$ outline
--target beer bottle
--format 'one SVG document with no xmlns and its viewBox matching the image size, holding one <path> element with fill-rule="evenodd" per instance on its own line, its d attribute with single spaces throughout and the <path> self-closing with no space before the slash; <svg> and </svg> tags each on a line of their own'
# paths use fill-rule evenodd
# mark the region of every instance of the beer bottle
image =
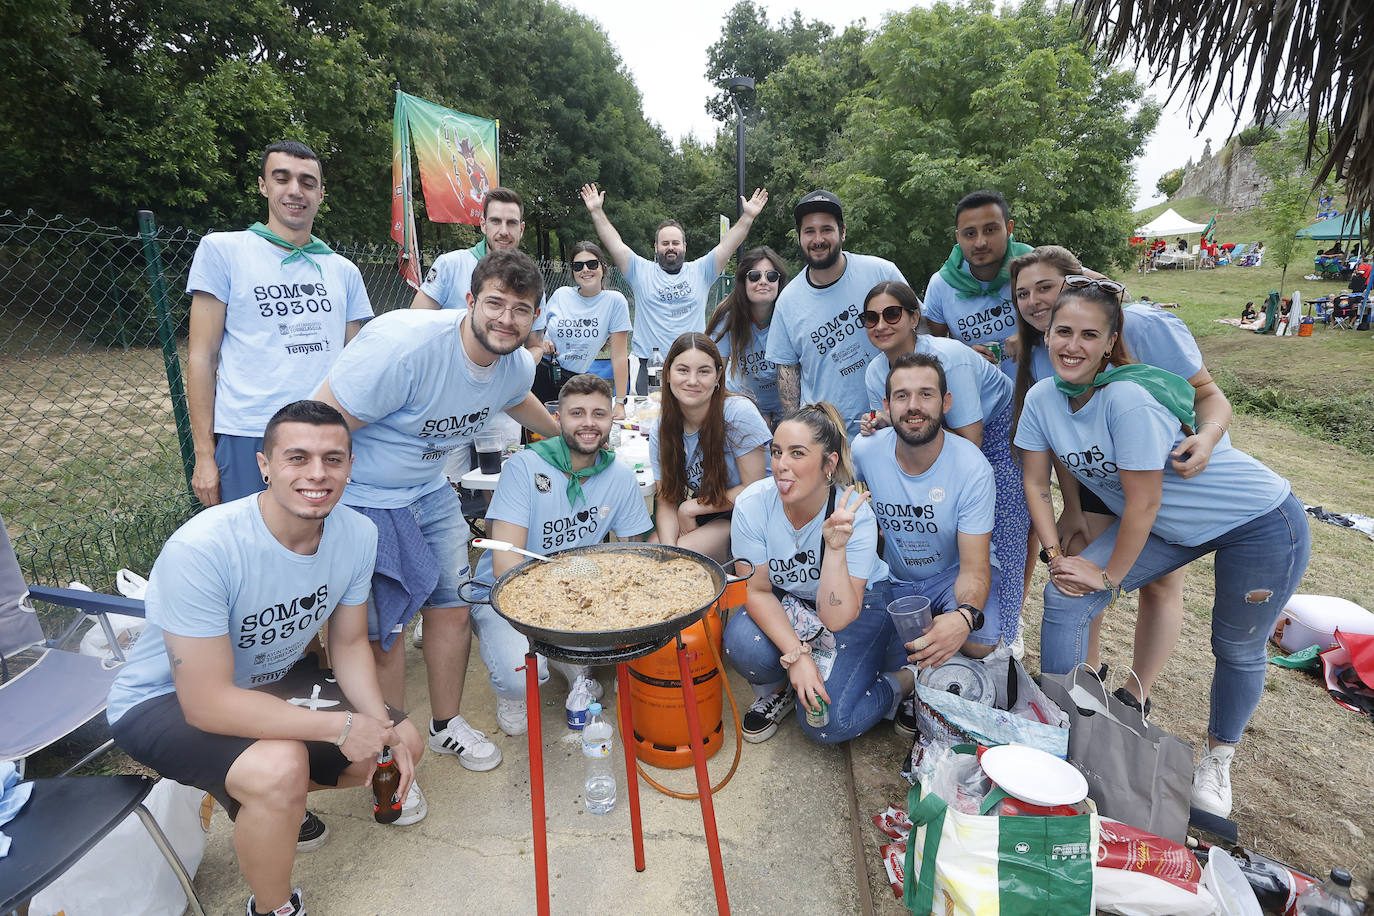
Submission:
<svg viewBox="0 0 1374 916">
<path fill-rule="evenodd" d="M 393 761 L 389 745 L 384 747 L 377 760 L 377 767 L 373 775 L 372 786 L 374 797 L 374 815 L 377 822 L 387 824 L 397 821 L 402 812 L 402 801 L 397 795 L 400 779 L 399 772 Z"/>
</svg>

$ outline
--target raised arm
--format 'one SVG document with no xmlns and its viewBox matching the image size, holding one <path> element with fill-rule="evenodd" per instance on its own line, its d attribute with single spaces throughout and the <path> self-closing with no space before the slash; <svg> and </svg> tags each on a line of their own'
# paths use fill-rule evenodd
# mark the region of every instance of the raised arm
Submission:
<svg viewBox="0 0 1374 916">
<path fill-rule="evenodd" d="M 215 456 L 214 418 L 218 359 L 225 326 L 227 305 L 209 293 L 199 291 L 194 294 L 190 314 L 186 386 L 195 461 L 191 484 L 196 497 L 207 507 L 220 503 L 220 478 Z"/>
<path fill-rule="evenodd" d="M 765 189 L 756 188 L 749 200 L 740 197 L 741 215 L 713 251 L 715 263 L 715 271 L 718 275 L 723 272 L 733 253 L 743 244 L 754 221 L 767 202 L 768 194 Z"/>
<path fill-rule="evenodd" d="M 604 212 L 605 192 L 599 190 L 594 183 L 584 184 L 580 191 L 581 197 L 589 212 L 594 226 L 603 245 L 618 269 L 623 273 L 628 271 L 633 253 L 625 243 Z"/>
</svg>

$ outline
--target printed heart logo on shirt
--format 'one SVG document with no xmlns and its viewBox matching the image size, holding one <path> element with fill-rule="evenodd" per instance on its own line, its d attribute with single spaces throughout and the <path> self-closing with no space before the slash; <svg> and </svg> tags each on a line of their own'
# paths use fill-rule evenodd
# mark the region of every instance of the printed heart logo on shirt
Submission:
<svg viewBox="0 0 1374 916">
<path fill-rule="evenodd" d="M 800 551 L 795 555 L 794 560 L 798 563 L 803 563 L 807 562 L 808 558 L 808 552 L 804 551 Z"/>
<path fill-rule="evenodd" d="M 299 286 L 302 293 L 307 296 L 313 295 L 315 291 L 315 284 L 311 283 L 304 283 Z"/>
<path fill-rule="evenodd" d="M 997 317 L 1006 314 L 1010 312 L 1010 306 L 1004 303 L 991 309 L 990 313 L 993 317 Z"/>
<path fill-rule="evenodd" d="M 583 510 L 577 513 L 577 519 L 579 523 L 586 522 L 590 515 L 589 511 Z"/>
<path fill-rule="evenodd" d="M 308 611 L 316 604 L 316 595 L 313 593 L 301 598 L 299 602 L 301 608 Z"/>
<path fill-rule="evenodd" d="M 471 424 L 476 422 L 482 418 L 482 412 L 479 411 L 468 415 L 466 418 L 466 424 Z"/>
</svg>

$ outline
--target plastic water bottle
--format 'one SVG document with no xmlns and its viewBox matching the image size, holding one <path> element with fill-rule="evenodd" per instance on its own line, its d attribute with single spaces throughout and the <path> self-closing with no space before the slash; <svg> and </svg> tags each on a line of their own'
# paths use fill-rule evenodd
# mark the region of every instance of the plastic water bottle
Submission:
<svg viewBox="0 0 1374 916">
<path fill-rule="evenodd" d="M 609 813 L 615 806 L 617 791 L 615 775 L 612 767 L 613 729 L 610 723 L 603 717 L 601 703 L 592 702 L 588 708 L 588 720 L 582 732 L 582 747 L 586 763 L 586 776 L 584 786 L 584 796 L 587 812 L 595 814 Z"/>
<path fill-rule="evenodd" d="M 664 363 L 663 358 L 659 349 L 653 348 L 651 357 L 647 368 L 648 390 L 651 393 L 661 390 L 661 376 Z"/>
<path fill-rule="evenodd" d="M 1351 891 L 1352 876 L 1346 869 L 1333 868 L 1328 880 L 1308 887 L 1297 898 L 1294 912 L 1299 916 L 1359 916 L 1364 910 L 1364 906 L 1354 900 Z"/>
</svg>

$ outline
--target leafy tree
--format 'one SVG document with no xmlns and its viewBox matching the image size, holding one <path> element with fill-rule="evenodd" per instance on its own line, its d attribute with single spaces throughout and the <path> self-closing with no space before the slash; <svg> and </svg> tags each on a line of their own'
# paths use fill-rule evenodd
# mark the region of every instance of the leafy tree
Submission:
<svg viewBox="0 0 1374 916">
<path fill-rule="evenodd" d="M 1184 168 L 1176 168 L 1161 175 L 1156 184 L 1156 190 L 1166 198 L 1172 197 L 1179 189 L 1184 181 Z"/>
<path fill-rule="evenodd" d="M 794 56 L 800 54 L 814 55 L 833 33 L 831 25 L 815 20 L 804 22 L 799 11 L 794 10 L 790 17 L 784 17 L 776 28 L 769 27 L 767 10 L 751 0 L 741 0 L 726 14 L 720 38 L 708 48 L 707 80 L 716 86 L 722 86 L 731 78 L 743 76 L 764 82 Z M 732 125 L 736 116 L 729 93 L 723 90 L 707 101 L 706 109 L 717 121 Z M 744 95 L 739 100 L 747 118 L 756 115 L 761 102 Z"/>
<path fill-rule="evenodd" d="M 1281 136 L 1256 147 L 1256 161 L 1269 183 L 1269 189 L 1262 195 L 1260 212 L 1268 237 L 1264 258 L 1282 266 L 1280 290 L 1286 277 L 1286 271 L 1298 247 L 1299 241 L 1294 234 L 1309 222 L 1313 197 L 1329 193 L 1327 185 L 1314 185 L 1315 170 L 1306 164 L 1307 124 L 1297 121 Z"/>
</svg>

